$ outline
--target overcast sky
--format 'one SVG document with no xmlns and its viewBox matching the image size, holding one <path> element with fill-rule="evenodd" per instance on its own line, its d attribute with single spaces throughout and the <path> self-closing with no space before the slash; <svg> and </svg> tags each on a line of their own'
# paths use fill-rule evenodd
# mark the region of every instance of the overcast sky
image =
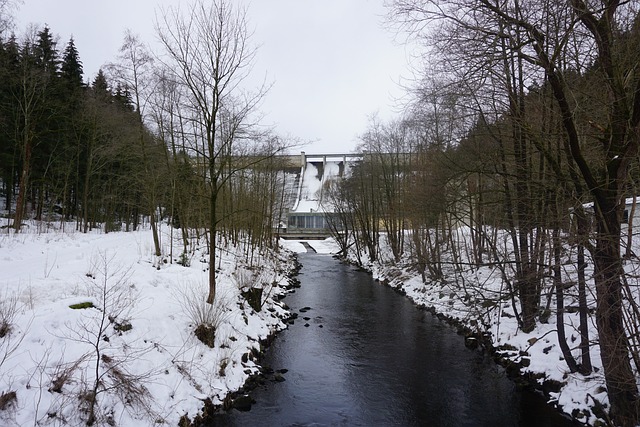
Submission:
<svg viewBox="0 0 640 427">
<path fill-rule="evenodd" d="M 366 130 L 369 116 L 376 113 L 384 120 L 396 116 L 403 92 L 399 85 L 408 72 L 408 52 L 383 25 L 385 10 L 382 0 L 233 0 L 248 5 L 249 24 L 255 31 L 252 40 L 259 48 L 254 70 L 256 82 L 265 80 L 274 83 L 262 106 L 265 124 L 274 126 L 278 134 L 296 137 L 311 143 L 302 149 L 308 153 L 346 153 L 354 151 L 360 135 Z M 108 3 L 83 0 L 25 0 L 18 13 L 17 33 L 22 34 L 30 23 L 42 27 L 46 23 L 54 33 L 60 36 L 60 52 L 73 34 L 84 68 L 85 80 L 92 80 L 101 65 L 115 60 L 127 28 L 151 45 L 155 43 L 153 24 L 157 6 L 166 7 L 186 0 L 112 0 Z"/>
</svg>

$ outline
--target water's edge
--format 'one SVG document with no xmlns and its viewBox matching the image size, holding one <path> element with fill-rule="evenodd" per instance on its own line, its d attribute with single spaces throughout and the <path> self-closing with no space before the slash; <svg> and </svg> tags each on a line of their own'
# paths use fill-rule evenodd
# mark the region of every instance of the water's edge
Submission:
<svg viewBox="0 0 640 427">
<path fill-rule="evenodd" d="M 522 366 L 500 356 L 498 348 L 493 347 L 490 337 L 471 330 L 457 320 L 437 312 L 434 308 L 416 304 L 412 302 L 415 307 L 430 313 L 441 321 L 454 327 L 465 342 L 466 347 L 483 354 L 488 354 L 498 365 L 503 366 L 508 377 L 516 384 L 516 388 L 523 391 L 538 393 L 548 397 L 550 393 L 557 389 L 557 385 L 549 381 L 544 381 L 541 385 L 537 376 L 524 374 L 520 371 Z M 191 420 L 187 417 L 183 417 L 178 427 L 215 425 L 216 415 L 224 414 L 233 409 L 244 411 L 250 410 L 254 401 L 250 394 L 253 390 L 270 382 L 277 382 L 282 380 L 282 372 L 274 371 L 267 367 L 261 367 L 259 373 L 249 377 L 241 388 L 228 394 L 221 405 L 214 405 L 210 399 L 203 400 L 203 411 Z M 276 331 L 260 342 L 260 348 L 249 357 L 260 363 L 274 339 L 278 336 L 280 331 Z M 300 281 L 296 278 L 303 266 L 296 255 L 295 262 L 296 268 L 290 273 L 288 290 L 291 292 L 300 287 Z M 334 257 L 337 262 L 354 266 L 371 276 L 371 272 L 340 258 Z M 290 312 L 289 318 L 284 322 L 292 324 L 299 314 Z M 403 291 L 382 281 L 385 286 L 406 297 Z M 547 404 L 568 420 L 570 418 L 555 405 Z M 585 425 L 573 420 L 574 425 Z"/>
</svg>

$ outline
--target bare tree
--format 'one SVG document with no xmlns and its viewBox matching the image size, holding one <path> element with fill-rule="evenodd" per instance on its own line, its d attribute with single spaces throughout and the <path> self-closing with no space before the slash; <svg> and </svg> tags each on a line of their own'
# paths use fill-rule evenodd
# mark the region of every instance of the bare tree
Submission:
<svg viewBox="0 0 640 427">
<path fill-rule="evenodd" d="M 404 249 L 404 233 L 405 225 L 404 216 L 406 208 L 405 204 L 407 196 L 404 192 L 408 175 L 406 168 L 408 154 L 409 150 L 405 139 L 407 131 L 406 124 L 400 121 L 384 124 L 374 117 L 371 121 L 368 129 L 361 137 L 361 150 L 367 153 L 369 161 L 375 164 L 378 173 L 373 173 L 372 178 L 379 189 L 378 193 L 380 210 L 380 218 L 385 231 L 385 235 L 390 246 L 395 260 L 399 261 Z"/>
<path fill-rule="evenodd" d="M 637 46 L 640 35 L 637 2 L 569 0 L 565 2 L 468 0 L 433 1 L 428 0 L 394 0 L 393 12 L 418 33 L 427 34 L 433 53 L 447 55 L 446 51 L 436 49 L 447 43 L 461 49 L 445 37 L 452 35 L 469 49 L 474 47 L 491 52 L 498 46 L 504 55 L 505 68 L 512 84 L 506 110 L 513 118 L 517 167 L 526 167 L 527 160 L 522 151 L 529 137 L 522 125 L 522 92 L 527 85 L 540 78 L 550 89 L 561 117 L 568 158 L 574 164 L 581 180 L 594 202 L 595 212 L 595 244 L 589 248 L 594 262 L 594 278 L 597 300 L 596 316 L 602 360 L 612 416 L 617 424 L 625 426 L 636 425 L 639 417 L 636 378 L 630 365 L 627 333 L 624 329 L 622 283 L 624 273 L 620 249 L 622 216 L 629 169 L 640 148 L 640 77 Z M 580 108 L 569 82 L 577 72 L 600 85 L 599 96 L 582 101 L 597 104 L 603 113 L 594 116 L 588 125 L 578 122 Z M 487 67 L 472 68 L 479 64 L 470 58 L 469 63 L 462 67 L 468 75 L 480 76 Z M 517 191 L 526 191 L 524 176 L 519 176 Z M 517 215 L 526 214 L 523 206 L 516 206 Z M 590 64 L 587 74 L 584 64 Z"/>
<path fill-rule="evenodd" d="M 154 81 L 152 77 L 153 58 L 147 47 L 140 41 L 138 36 L 127 30 L 120 50 L 119 61 L 109 65 L 107 69 L 113 76 L 113 80 L 121 85 L 126 92 L 131 94 L 133 103 L 138 117 L 139 142 L 143 163 L 144 177 L 141 183 L 145 190 L 143 196 L 146 202 L 145 204 L 148 210 L 154 243 L 155 253 L 157 257 L 161 256 L 161 251 L 157 223 L 158 191 L 159 193 L 157 172 L 159 171 L 158 165 L 151 161 L 148 144 L 150 139 L 145 127 L 144 120 L 146 106 L 153 90 L 151 86 Z"/>
<path fill-rule="evenodd" d="M 12 13 L 22 1 L 20 0 L 0 0 L 0 36 L 12 28 L 13 24 L 13 18 Z"/>
<path fill-rule="evenodd" d="M 178 8 L 170 8 L 164 12 L 156 26 L 160 40 L 166 52 L 165 61 L 175 73 L 174 79 L 186 90 L 185 108 L 189 110 L 193 135 L 194 149 L 202 160 L 208 188 L 209 216 L 209 293 L 206 301 L 213 304 L 216 288 L 215 270 L 217 226 L 220 220 L 216 209 L 219 194 L 224 184 L 236 168 L 233 162 L 234 148 L 247 133 L 250 124 L 250 117 L 265 93 L 264 85 L 251 94 L 243 89 L 250 71 L 256 51 L 249 44 L 250 33 L 247 26 L 246 10 L 235 7 L 230 0 L 216 0 L 211 2 L 195 0 L 186 13 Z"/>
<path fill-rule="evenodd" d="M 114 344 L 117 340 L 116 336 L 122 335 L 132 328 L 130 315 L 136 298 L 134 287 L 130 281 L 131 272 L 130 268 L 114 265 L 113 256 L 100 252 L 92 261 L 91 269 L 86 278 L 87 290 L 93 301 L 70 306 L 70 308 L 82 311 L 75 322 L 68 322 L 62 337 L 88 348 L 86 352 L 78 359 L 71 362 L 65 366 L 57 366 L 53 376 L 51 391 L 60 392 L 65 384 L 73 382 L 72 378 L 74 371 L 81 370 L 82 376 L 80 381 L 79 404 L 86 417 L 86 425 L 93 425 L 99 422 L 100 403 L 98 397 L 104 394 L 114 395 L 122 401 L 125 406 L 139 407 L 146 411 L 150 411 L 149 393 L 144 384 L 153 374 L 153 369 L 143 373 L 131 373 L 127 368 L 128 363 L 141 357 L 150 350 L 150 346 L 139 347 L 133 341 Z M 122 346 L 119 350 L 116 346 Z"/>
</svg>

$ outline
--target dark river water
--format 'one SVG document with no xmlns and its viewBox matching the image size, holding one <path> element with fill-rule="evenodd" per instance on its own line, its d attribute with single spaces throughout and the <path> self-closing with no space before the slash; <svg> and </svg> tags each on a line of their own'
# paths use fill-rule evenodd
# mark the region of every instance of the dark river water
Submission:
<svg viewBox="0 0 640 427">
<path fill-rule="evenodd" d="M 271 381 L 250 393 L 256 402 L 248 413 L 234 410 L 217 418 L 215 425 L 246 426 L 565 426 L 573 425 L 544 403 L 543 398 L 535 394 L 518 391 L 497 365 L 479 352 L 465 348 L 462 338 L 450 327 L 389 288 L 374 281 L 370 275 L 343 264 L 329 255 L 300 254 L 299 259 L 303 266 L 299 276 L 302 286 L 283 300 L 299 315 L 295 323 L 279 335 L 267 351 L 261 365 L 277 370 L 286 369 L 281 382 Z"/>
</svg>

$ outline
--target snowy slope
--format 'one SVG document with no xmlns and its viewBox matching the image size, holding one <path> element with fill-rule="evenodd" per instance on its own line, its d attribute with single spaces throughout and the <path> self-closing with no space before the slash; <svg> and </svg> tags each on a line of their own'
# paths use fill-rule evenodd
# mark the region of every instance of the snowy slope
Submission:
<svg viewBox="0 0 640 427">
<path fill-rule="evenodd" d="M 166 257 L 159 261 L 154 257 L 150 230 L 126 233 L 94 233 L 58 232 L 13 234 L 6 227 L 0 234 L 0 322 L 5 319 L 10 329 L 0 342 L 0 426 L 47 425 L 85 425 L 97 371 L 100 381 L 97 395 L 97 426 L 112 423 L 121 426 L 156 425 L 176 425 L 183 414 L 192 417 L 202 409 L 204 398 L 211 397 L 214 404 L 219 404 L 229 391 L 238 389 L 257 367 L 248 355 L 252 349 L 260 349 L 260 340 L 285 327 L 282 318 L 288 314 L 275 297 L 285 292 L 287 258 L 267 253 L 256 255 L 253 265 L 261 266 L 260 270 L 247 266 L 240 248 L 225 252 L 220 266 L 216 308 L 212 315 L 218 324 L 213 350 L 194 337 L 195 317 L 209 306 L 203 303 L 207 290 L 207 257 L 202 250 L 195 251 L 189 267 L 184 267 Z M 255 312 L 240 296 L 240 285 L 264 286 L 265 304 L 260 312 Z M 163 252 L 169 253 L 169 237 L 166 227 L 163 233 Z M 90 302 L 95 308 L 71 309 L 70 305 Z"/>
</svg>

